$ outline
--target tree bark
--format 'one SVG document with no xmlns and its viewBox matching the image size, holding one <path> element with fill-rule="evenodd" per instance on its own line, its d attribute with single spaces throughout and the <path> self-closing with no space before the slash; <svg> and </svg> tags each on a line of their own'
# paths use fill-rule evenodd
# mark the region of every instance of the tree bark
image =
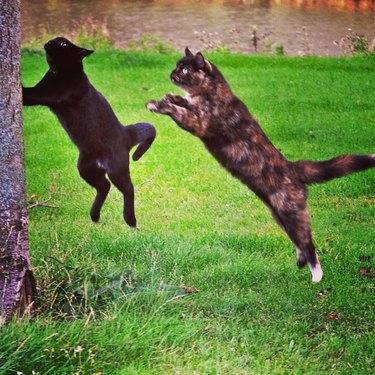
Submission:
<svg viewBox="0 0 375 375">
<path fill-rule="evenodd" d="M 32 309 L 35 293 L 35 284 L 32 272 L 29 254 L 27 202 L 26 198 L 24 156 L 22 109 L 22 94 L 20 82 L 20 47 L 21 43 L 20 22 L 20 0 L 1 1 L 0 12 L 0 326 L 8 321 L 16 314 L 20 316 Z"/>
</svg>

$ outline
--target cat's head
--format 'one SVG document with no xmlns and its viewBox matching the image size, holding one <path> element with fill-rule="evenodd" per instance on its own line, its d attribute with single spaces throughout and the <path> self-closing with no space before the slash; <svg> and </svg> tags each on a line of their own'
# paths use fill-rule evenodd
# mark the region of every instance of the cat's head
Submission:
<svg viewBox="0 0 375 375">
<path fill-rule="evenodd" d="M 47 61 L 52 71 L 56 72 L 63 70 L 68 70 L 77 65 L 80 64 L 85 57 L 93 53 L 94 51 L 79 47 L 70 42 L 68 39 L 61 37 L 57 37 L 47 42 L 44 47 L 46 52 L 47 57 Z"/>
<path fill-rule="evenodd" d="M 220 73 L 215 66 L 205 59 L 201 52 L 194 55 L 186 46 L 185 52 L 185 56 L 178 61 L 175 68 L 170 75 L 171 81 L 188 93 L 196 93 L 210 88 L 217 78 L 222 77 Z"/>
</svg>

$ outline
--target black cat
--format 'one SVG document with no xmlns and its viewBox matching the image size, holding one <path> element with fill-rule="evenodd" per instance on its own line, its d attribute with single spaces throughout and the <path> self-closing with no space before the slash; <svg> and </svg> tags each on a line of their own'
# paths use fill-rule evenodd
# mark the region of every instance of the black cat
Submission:
<svg viewBox="0 0 375 375">
<path fill-rule="evenodd" d="M 90 212 L 92 221 L 98 221 L 100 217 L 100 210 L 109 192 L 111 184 L 106 177 L 106 173 L 111 181 L 123 194 L 124 198 L 123 216 L 127 224 L 132 227 L 136 227 L 136 220 L 134 210 L 134 190 L 129 171 L 129 152 L 133 146 L 140 144 L 133 155 L 133 160 L 138 160 L 150 147 L 156 135 L 155 128 L 149 123 L 139 123 L 125 127 L 120 123 L 109 104 L 103 95 L 95 89 L 84 72 L 82 61 L 85 57 L 90 55 L 93 51 L 78 47 L 65 38 L 59 37 L 49 41 L 44 47 L 46 52 L 49 69 L 47 73 L 37 85 L 31 88 L 23 88 L 23 102 L 24 106 L 39 105 L 48 106 L 57 117 L 68 134 L 79 150 L 78 169 L 81 177 L 98 191 Z"/>
<path fill-rule="evenodd" d="M 344 155 L 322 162 L 308 161 L 289 162 L 270 141 L 243 102 L 234 95 L 225 79 L 215 65 L 205 59 L 201 53 L 194 55 L 186 48 L 184 57 L 178 61 L 176 67 L 171 74 L 171 81 L 188 93 L 185 97 L 169 94 L 159 101 L 151 101 L 147 103 L 147 108 L 152 111 L 168 115 L 182 128 L 200 138 L 210 153 L 234 176 L 239 179 L 258 195 L 270 210 L 276 221 L 292 240 L 296 248 L 298 266 L 302 267 L 308 264 L 314 282 L 319 282 L 323 274 L 312 239 L 309 215 L 307 209 L 307 185 L 325 182 L 355 172 L 375 167 L 375 155 Z"/>
</svg>

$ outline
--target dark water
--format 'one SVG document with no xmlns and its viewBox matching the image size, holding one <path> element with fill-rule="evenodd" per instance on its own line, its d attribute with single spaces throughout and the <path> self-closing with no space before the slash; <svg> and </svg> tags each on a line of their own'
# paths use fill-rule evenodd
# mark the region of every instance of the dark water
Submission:
<svg viewBox="0 0 375 375">
<path fill-rule="evenodd" d="M 171 40 L 180 49 L 187 45 L 196 51 L 210 44 L 214 46 L 225 44 L 235 51 L 252 52 L 254 48 L 251 38 L 253 26 L 257 28 L 258 50 L 273 49 L 276 44 L 282 44 L 287 54 L 296 55 L 310 49 L 313 53 L 323 55 L 334 55 L 344 53 L 333 42 L 338 41 L 348 33 L 348 27 L 358 34 L 362 34 L 371 40 L 375 40 L 375 0 L 264 0 L 200 1 L 146 0 L 140 1 L 98 0 L 69 1 L 64 0 L 21 0 L 23 40 L 28 40 L 34 35 L 39 35 L 45 32 L 54 35 L 65 35 L 71 33 L 79 23 L 91 16 L 100 22 L 105 24 L 117 47 L 124 48 L 133 40 L 138 39 L 145 34 L 156 34 L 167 40 Z M 301 29 L 306 26 L 306 33 Z"/>
</svg>

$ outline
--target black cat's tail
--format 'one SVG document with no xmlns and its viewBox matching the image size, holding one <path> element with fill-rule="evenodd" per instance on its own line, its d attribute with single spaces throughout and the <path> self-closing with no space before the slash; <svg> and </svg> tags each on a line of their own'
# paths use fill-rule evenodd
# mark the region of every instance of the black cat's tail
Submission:
<svg viewBox="0 0 375 375">
<path fill-rule="evenodd" d="M 371 155 L 342 155 L 326 161 L 305 161 L 303 160 L 292 163 L 302 182 L 306 184 L 323 183 L 336 178 L 342 177 L 349 174 L 375 167 L 375 154 Z"/>
<path fill-rule="evenodd" d="M 139 144 L 137 148 L 132 157 L 134 161 L 139 160 L 142 156 L 149 148 L 153 142 L 156 136 L 156 130 L 154 126 L 148 123 L 135 123 L 137 124 L 125 126 L 125 130 L 127 134 L 127 139 L 130 144 L 131 148 Z"/>
</svg>

